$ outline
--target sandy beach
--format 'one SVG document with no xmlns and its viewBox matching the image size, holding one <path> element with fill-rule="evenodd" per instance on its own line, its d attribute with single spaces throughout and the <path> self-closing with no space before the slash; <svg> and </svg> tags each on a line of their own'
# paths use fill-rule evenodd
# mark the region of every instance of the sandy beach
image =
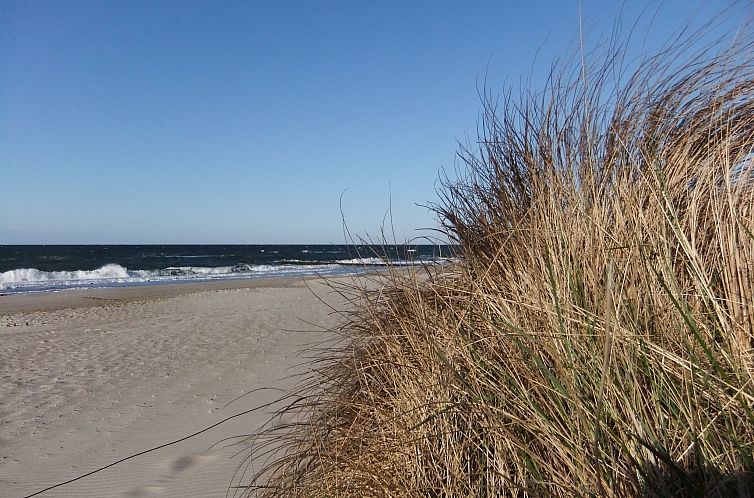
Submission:
<svg viewBox="0 0 754 498">
<path fill-rule="evenodd" d="M 11 497 L 25 496 L 146 449 L 189 435 L 229 416 L 278 399 L 280 392 L 256 388 L 290 388 L 297 380 L 290 376 L 308 370 L 306 359 L 296 354 L 307 344 L 321 341 L 329 336 L 315 325 L 330 326 L 338 320 L 325 303 L 337 305 L 339 299 L 321 280 L 297 278 L 72 291 L 0 297 L 0 495 Z M 236 469 L 250 444 L 224 438 L 252 433 L 269 420 L 271 408 L 237 418 L 189 440 L 132 459 L 79 481 L 48 491 L 41 496 L 225 496 Z"/>
</svg>

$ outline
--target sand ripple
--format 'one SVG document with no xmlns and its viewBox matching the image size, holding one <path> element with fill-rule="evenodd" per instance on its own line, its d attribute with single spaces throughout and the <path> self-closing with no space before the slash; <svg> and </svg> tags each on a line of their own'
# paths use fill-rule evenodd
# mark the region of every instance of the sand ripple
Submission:
<svg viewBox="0 0 754 498">
<path fill-rule="evenodd" d="M 100 297 L 96 306 L 0 315 L 0 447 L 0 487 L 7 496 L 22 496 L 149 447 L 187 435 L 232 414 L 274 399 L 277 395 L 263 391 L 246 396 L 230 407 L 223 406 L 239 395 L 261 386 L 292 384 L 292 380 L 274 383 L 296 370 L 290 369 L 303 361 L 293 353 L 304 343 L 320 340 L 323 334 L 304 321 L 328 324 L 335 319 L 302 283 L 286 287 L 215 290 L 140 301 L 113 301 Z M 52 492 L 44 496 L 223 496 L 237 463 L 228 459 L 240 448 L 209 447 L 223 437 L 250 432 L 268 418 L 264 413 L 250 415 L 190 441 L 141 457 Z M 318 283 L 318 294 L 331 299 Z"/>
</svg>

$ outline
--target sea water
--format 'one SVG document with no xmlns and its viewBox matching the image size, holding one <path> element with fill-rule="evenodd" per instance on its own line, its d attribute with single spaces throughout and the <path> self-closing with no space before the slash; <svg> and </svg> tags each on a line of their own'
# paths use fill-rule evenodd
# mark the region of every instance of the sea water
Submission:
<svg viewBox="0 0 754 498">
<path fill-rule="evenodd" d="M 446 263 L 450 254 L 450 247 L 440 245 L 359 246 L 355 245 L 23 245 L 0 245 L 0 293 L 5 294 L 55 291 L 76 288 L 131 286 L 200 281 L 253 279 L 262 277 L 307 276 L 313 275 L 330 276 L 354 274 L 388 265 L 433 265 Z"/>
</svg>

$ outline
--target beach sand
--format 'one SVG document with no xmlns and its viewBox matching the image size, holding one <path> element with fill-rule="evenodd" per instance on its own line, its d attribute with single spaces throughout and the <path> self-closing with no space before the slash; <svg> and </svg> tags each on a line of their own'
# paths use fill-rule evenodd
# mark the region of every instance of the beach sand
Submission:
<svg viewBox="0 0 754 498">
<path fill-rule="evenodd" d="M 324 302 L 338 307 L 340 298 L 318 279 L 273 279 L 269 280 L 70 291 L 37 295 L 0 296 L 0 495 L 10 497 L 25 496 L 146 449 L 189 435 L 229 416 L 278 399 L 280 391 L 251 391 L 262 388 L 290 389 L 298 379 L 290 377 L 311 367 L 298 352 L 306 345 L 332 337 L 317 326 L 332 326 L 338 319 Z M 197 437 L 130 460 L 42 495 L 79 497 L 130 496 L 225 496 L 235 471 L 251 444 L 240 440 L 221 440 L 257 431 L 270 417 L 271 409 L 264 409 L 229 421 Z M 229 406 L 225 405 L 248 392 Z"/>
</svg>

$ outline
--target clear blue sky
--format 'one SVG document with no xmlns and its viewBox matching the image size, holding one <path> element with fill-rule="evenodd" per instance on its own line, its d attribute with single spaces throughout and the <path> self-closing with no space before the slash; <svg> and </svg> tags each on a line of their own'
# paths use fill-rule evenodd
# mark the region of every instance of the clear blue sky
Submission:
<svg viewBox="0 0 754 498">
<path fill-rule="evenodd" d="M 533 69 L 534 87 L 540 85 L 552 59 L 573 47 L 579 32 L 578 0 L 545 1 L 425 2 L 342 1 L 334 2 L 1 1 L 0 6 L 0 243 L 343 243 L 339 197 L 348 223 L 354 234 L 377 234 L 392 196 L 393 220 L 398 241 L 428 233 L 416 230 L 437 225 L 433 215 L 418 204 L 436 200 L 438 171 L 453 167 L 458 143 L 475 136 L 480 107 L 477 91 L 485 77 L 492 91 L 517 83 Z M 626 31 L 648 3 L 640 1 L 621 2 L 582 0 L 586 46 L 604 36 L 621 9 Z M 648 33 L 646 46 L 655 48 L 702 6 L 697 18 L 723 8 L 728 2 L 679 1 L 665 2 Z M 740 8 L 751 11 L 750 1 Z"/>
</svg>

